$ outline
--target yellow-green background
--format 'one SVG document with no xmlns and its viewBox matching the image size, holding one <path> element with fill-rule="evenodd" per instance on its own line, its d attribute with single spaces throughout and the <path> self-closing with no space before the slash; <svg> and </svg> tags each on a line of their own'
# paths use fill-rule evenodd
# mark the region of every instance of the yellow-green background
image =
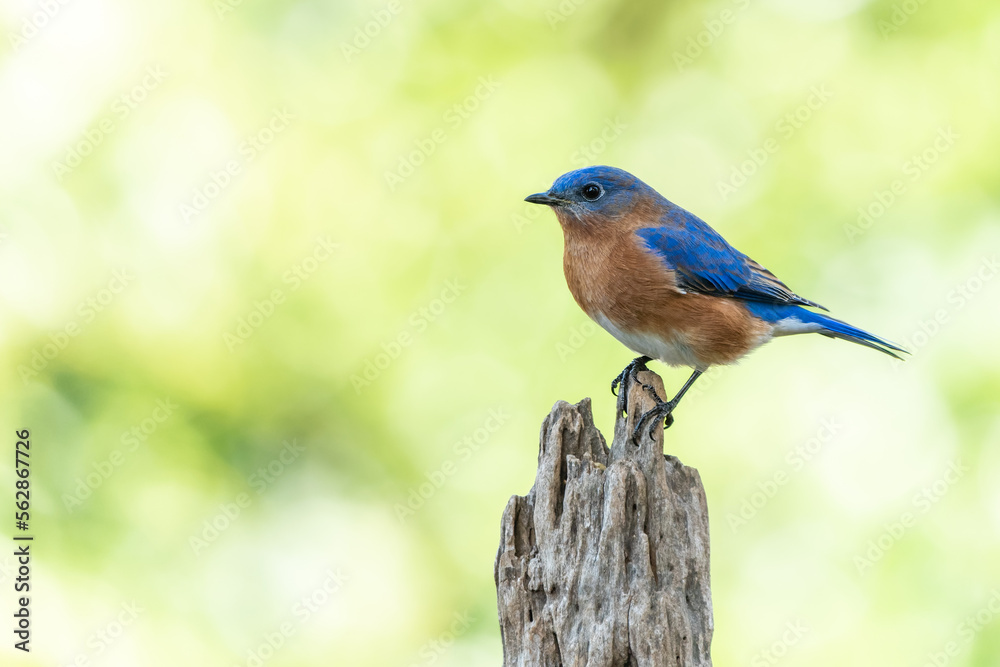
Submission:
<svg viewBox="0 0 1000 667">
<path fill-rule="evenodd" d="M 533 483 L 539 425 L 555 400 L 593 397 L 597 422 L 607 434 L 614 410 L 608 382 L 632 356 L 608 335 L 589 326 L 564 286 L 560 232 L 552 214 L 521 201 L 567 170 L 594 162 L 624 167 L 701 217 L 798 291 L 846 319 L 915 350 L 904 366 L 864 348 L 815 336 L 781 340 L 708 380 L 682 405 L 665 446 L 702 473 L 711 512 L 716 665 L 771 665 L 760 652 L 774 645 L 786 665 L 922 665 L 955 642 L 946 664 L 992 666 L 1000 662 L 1000 618 L 988 610 L 984 629 L 969 636 L 959 625 L 1000 591 L 1000 314 L 994 260 L 1000 252 L 1000 7 L 984 1 L 751 0 L 747 2 L 411 2 L 170 2 L 4 0 L 0 13 L 0 325 L 4 496 L 13 495 L 14 430 L 32 429 L 33 653 L 24 657 L 6 632 L 0 663 L 22 665 L 242 665 L 286 621 L 295 631 L 265 665 L 498 665 L 501 657 L 492 568 L 503 506 Z M 723 199 L 717 184 L 771 136 L 778 148 L 735 194 Z M 180 207 L 233 159 L 241 170 L 202 213 L 186 221 Z M 189 539 L 245 492 L 251 505 L 196 556 Z M 277 288 L 285 300 L 233 351 L 223 337 Z M 898 178 L 907 189 L 862 235 L 848 234 L 858 214 Z M 338 247 L 296 291 L 283 278 L 324 236 Z M 124 459 L 79 507 L 68 510 L 64 497 L 118 449 Z M 124 452 L 121 436 L 151 416 L 159 398 L 178 406 L 135 451 Z M 89 323 L 78 310 L 123 268 L 135 278 Z M 306 448 L 260 495 L 250 476 L 277 458 L 287 440 Z M 916 519 L 873 566 L 860 573 L 856 561 L 908 511 Z M 396 507 L 442 466 L 452 474 L 413 515 L 401 521 Z M 727 518 L 783 471 L 786 480 L 747 524 L 735 531 Z M 344 580 L 305 624 L 292 612 L 296 601 L 321 587 L 329 571 Z M 106 118 L 114 129 L 67 175 L 54 167 Z M 251 162 L 238 147 L 270 122 L 277 109 L 293 118 Z M 21 373 L 34 354 L 72 322 L 79 333 L 34 376 Z M 914 182 L 903 169 L 949 127 L 958 136 Z M 443 142 L 393 189 L 385 175 L 432 135 Z M 807 102 L 814 86 L 832 95 L 789 137 L 775 123 Z M 369 386 L 351 383 L 401 333 L 409 342 Z M 134 601 L 142 613 L 98 656 L 94 638 Z M 968 469 L 928 508 L 913 499 L 957 461 Z M 167 73 L 124 118 L 115 100 L 141 85 L 149 66 Z M 471 456 L 455 446 L 487 423 L 492 409 L 506 418 Z M 13 608 L 12 557 L 5 558 L 0 591 L 7 628 Z M 792 470 L 787 453 L 817 437 L 821 451 L 800 470 Z M 374 14 L 385 22 L 358 52 L 344 52 Z M 48 6 L 55 15 L 21 44 L 23 21 Z M 463 288 L 451 304 L 434 303 L 450 280 Z M 478 107 L 458 124 L 445 114 L 462 102 Z M 685 68 L 674 58 L 700 39 L 705 44 Z M 788 622 L 809 628 L 794 644 L 782 641 Z M 687 372 L 659 367 L 669 388 L 679 386 Z M 472 104 L 481 76 L 499 85 Z M 451 644 L 456 613 L 473 619 Z M 609 141 L 599 139 L 608 122 L 626 126 Z M 14 533 L 11 496 L 2 529 Z"/>
</svg>

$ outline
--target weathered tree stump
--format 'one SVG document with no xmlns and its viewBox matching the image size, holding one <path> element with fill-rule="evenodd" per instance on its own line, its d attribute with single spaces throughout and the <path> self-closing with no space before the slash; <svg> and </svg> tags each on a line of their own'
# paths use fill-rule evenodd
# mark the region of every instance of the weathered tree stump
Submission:
<svg viewBox="0 0 1000 667">
<path fill-rule="evenodd" d="M 613 667 L 636 666 L 709 667 L 713 620 L 710 587 L 708 514 L 704 490 L 697 471 L 662 453 L 663 433 L 658 427 L 653 438 L 644 432 L 636 443 L 631 437 L 635 419 L 654 404 L 646 392 L 634 382 L 629 393 L 630 415 L 617 418 L 611 450 L 593 422 L 590 398 L 573 405 L 559 400 L 541 427 L 538 467 L 534 484 L 528 496 L 513 496 L 504 510 L 495 570 L 505 667 Z M 638 377 L 664 397 L 662 381 L 654 372 L 642 372 Z"/>
</svg>

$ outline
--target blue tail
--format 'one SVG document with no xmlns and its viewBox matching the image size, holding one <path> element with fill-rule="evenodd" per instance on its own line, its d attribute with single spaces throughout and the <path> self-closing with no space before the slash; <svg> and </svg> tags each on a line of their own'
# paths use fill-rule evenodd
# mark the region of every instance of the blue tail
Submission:
<svg viewBox="0 0 1000 667">
<path fill-rule="evenodd" d="M 819 333 L 826 336 L 845 340 L 878 350 L 895 358 L 903 360 L 899 353 L 909 353 L 905 349 L 887 340 L 874 335 L 840 320 L 793 305 L 745 302 L 745 305 L 751 313 L 774 325 L 776 336 L 812 332 Z"/>
</svg>

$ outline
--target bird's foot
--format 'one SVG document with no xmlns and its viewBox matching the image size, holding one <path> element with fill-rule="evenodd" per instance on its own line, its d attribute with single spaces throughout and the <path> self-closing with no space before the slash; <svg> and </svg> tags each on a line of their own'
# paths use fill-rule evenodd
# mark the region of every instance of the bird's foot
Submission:
<svg viewBox="0 0 1000 667">
<path fill-rule="evenodd" d="M 643 414 L 638 420 L 633 432 L 633 439 L 638 441 L 640 434 L 647 424 L 649 424 L 649 437 L 653 438 L 657 426 L 662 418 L 664 424 L 663 429 L 669 428 L 674 422 L 672 411 L 677 406 L 677 401 L 662 401 L 656 394 L 654 389 L 647 384 L 642 387 L 647 390 L 657 402 L 655 406 Z"/>
<path fill-rule="evenodd" d="M 624 370 L 612 381 L 611 388 L 612 394 L 617 396 L 617 414 L 622 415 L 627 413 L 627 399 L 629 388 L 629 380 L 636 381 L 638 372 L 648 370 L 646 364 L 653 359 L 647 356 L 641 356 L 636 358 L 626 366 Z"/>
</svg>

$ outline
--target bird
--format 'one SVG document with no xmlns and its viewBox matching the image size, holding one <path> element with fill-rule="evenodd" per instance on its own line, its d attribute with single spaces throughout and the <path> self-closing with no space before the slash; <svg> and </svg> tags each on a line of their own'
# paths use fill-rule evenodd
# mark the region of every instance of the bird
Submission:
<svg viewBox="0 0 1000 667">
<path fill-rule="evenodd" d="M 712 366 L 732 364 L 776 337 L 813 332 L 869 347 L 899 359 L 905 348 L 819 311 L 828 309 L 793 292 L 769 270 L 732 246 L 701 218 L 673 203 L 631 173 L 611 166 L 590 166 L 562 174 L 547 191 L 529 195 L 524 201 L 552 208 L 564 234 L 563 268 L 567 284 L 576 302 L 590 318 L 638 356 L 611 382 L 612 395 L 618 387 L 618 414 L 627 413 L 627 387 L 651 360 L 694 369 L 691 375 L 671 400 L 662 400 L 648 385 L 656 405 L 637 419 L 634 436 L 649 422 L 651 436 L 661 418 L 666 429 L 674 423 L 673 411 L 696 380 Z"/>
</svg>

